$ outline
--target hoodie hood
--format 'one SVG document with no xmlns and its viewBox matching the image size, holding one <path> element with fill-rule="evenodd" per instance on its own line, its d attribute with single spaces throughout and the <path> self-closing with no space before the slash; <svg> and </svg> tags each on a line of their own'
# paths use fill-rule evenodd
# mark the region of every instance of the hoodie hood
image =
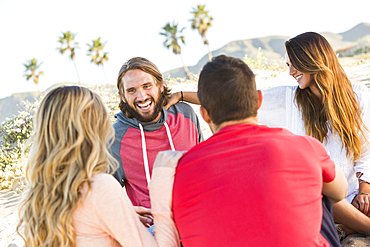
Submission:
<svg viewBox="0 0 370 247">
<path fill-rule="evenodd" d="M 154 122 L 141 122 L 139 121 L 135 118 L 129 118 L 124 115 L 121 111 L 113 116 L 118 120 L 116 120 L 116 124 L 121 125 L 127 125 L 134 128 L 139 129 L 140 129 L 139 124 L 141 124 L 144 130 L 144 131 L 149 132 L 155 131 L 161 128 L 167 120 L 168 116 L 168 114 L 167 110 L 163 107 L 161 113 L 161 115 L 158 121 Z"/>
</svg>

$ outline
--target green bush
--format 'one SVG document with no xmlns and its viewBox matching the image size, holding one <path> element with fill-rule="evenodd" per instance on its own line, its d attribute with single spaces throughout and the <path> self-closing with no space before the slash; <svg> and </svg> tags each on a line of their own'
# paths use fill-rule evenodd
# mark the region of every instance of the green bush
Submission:
<svg viewBox="0 0 370 247">
<path fill-rule="evenodd" d="M 3 138 L 0 142 L 0 189 L 6 188 L 10 187 L 14 179 L 23 175 L 23 171 L 24 163 L 22 157 L 22 150 L 24 149 L 26 141 L 28 140 L 31 135 L 33 128 L 32 124 L 33 116 L 40 101 L 36 101 L 36 102 L 32 104 L 28 102 L 25 102 L 25 109 L 19 112 L 19 115 L 12 118 L 8 118 L 0 124 L 0 136 Z M 27 150 L 25 150 L 24 154 L 27 155 Z"/>
</svg>

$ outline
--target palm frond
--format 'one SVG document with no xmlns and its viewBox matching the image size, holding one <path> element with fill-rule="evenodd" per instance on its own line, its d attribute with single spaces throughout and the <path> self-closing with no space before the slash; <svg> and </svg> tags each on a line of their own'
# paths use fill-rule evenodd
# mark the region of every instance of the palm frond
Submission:
<svg viewBox="0 0 370 247">
<path fill-rule="evenodd" d="M 160 32 L 160 35 L 162 35 L 166 37 L 166 39 L 163 43 L 164 47 L 165 47 L 168 49 L 172 48 L 173 53 L 176 54 L 180 54 L 181 52 L 181 48 L 179 44 L 178 43 L 178 39 L 180 39 L 184 45 L 185 39 L 185 37 L 183 36 L 178 36 L 178 34 L 182 32 L 185 28 L 185 27 L 178 31 L 178 24 L 176 24 L 173 20 L 173 22 L 172 24 L 168 22 L 162 29 L 166 32 Z"/>
</svg>

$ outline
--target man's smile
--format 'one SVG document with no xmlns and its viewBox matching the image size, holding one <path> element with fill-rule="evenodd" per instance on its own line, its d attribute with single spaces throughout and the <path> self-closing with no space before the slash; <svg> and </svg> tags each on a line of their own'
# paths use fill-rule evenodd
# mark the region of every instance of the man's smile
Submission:
<svg viewBox="0 0 370 247">
<path fill-rule="evenodd" d="M 146 100 L 144 103 L 140 103 L 142 102 L 136 104 L 139 109 L 143 111 L 146 111 L 150 110 L 150 109 L 152 105 L 152 100 L 148 99 L 150 100 Z"/>
</svg>

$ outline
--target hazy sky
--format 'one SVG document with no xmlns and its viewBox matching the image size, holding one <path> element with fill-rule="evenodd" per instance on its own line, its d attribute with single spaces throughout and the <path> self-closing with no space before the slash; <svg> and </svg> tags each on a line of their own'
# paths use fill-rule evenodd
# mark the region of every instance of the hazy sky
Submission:
<svg viewBox="0 0 370 247">
<path fill-rule="evenodd" d="M 290 0 L 256 0 L 252 1 L 232 0 L 206 0 L 202 1 L 188 0 L 179 1 L 175 0 L 139 0 L 106 0 L 102 1 L 92 0 L 0 0 L 0 59 L 0 80 L 2 87 L 0 91 L 0 99 L 16 92 L 34 91 L 38 90 L 33 81 L 25 81 L 23 64 L 33 58 L 43 63 L 41 69 L 45 76 L 40 76 L 39 85 L 41 91 L 56 83 L 63 82 L 78 82 L 73 63 L 69 59 L 68 53 L 63 55 L 58 52 L 59 43 L 57 41 L 62 32 L 70 31 L 77 34 L 76 39 L 81 48 L 76 51 L 76 62 L 82 84 L 98 84 L 105 83 L 102 68 L 90 62 L 90 57 L 86 56 L 88 48 L 86 44 L 99 37 L 103 42 L 107 41 L 105 49 L 108 54 L 109 60 L 104 67 L 109 84 L 115 84 L 119 69 L 124 62 L 133 56 L 143 56 L 155 63 L 162 72 L 182 66 L 181 59 L 163 46 L 164 37 L 158 34 L 167 22 L 178 22 L 180 27 L 187 27 L 183 32 L 187 44 L 181 48 L 186 65 L 194 65 L 208 52 L 197 31 L 192 30 L 190 26 L 191 10 L 199 4 L 205 4 L 214 20 L 208 34 L 211 50 L 216 50 L 232 41 L 274 35 L 294 36 L 300 33 L 308 31 L 341 33 L 362 22 L 370 23 L 370 0 L 312 0 L 308 1 Z"/>
</svg>

